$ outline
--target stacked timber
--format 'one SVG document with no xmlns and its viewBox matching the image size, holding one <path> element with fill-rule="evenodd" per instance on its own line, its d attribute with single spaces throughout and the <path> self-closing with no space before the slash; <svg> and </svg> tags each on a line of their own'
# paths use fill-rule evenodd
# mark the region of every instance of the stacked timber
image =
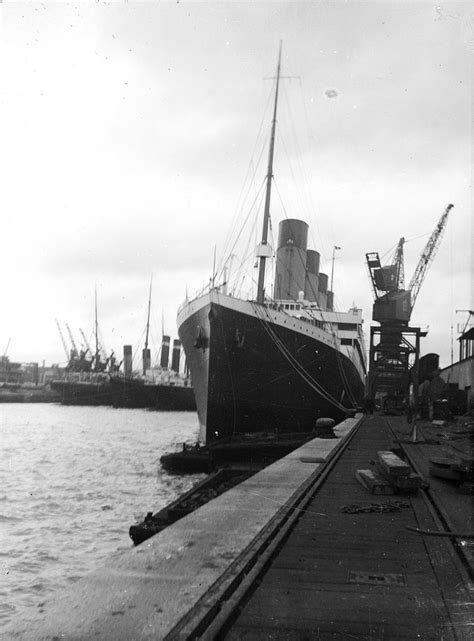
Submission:
<svg viewBox="0 0 474 641">
<path fill-rule="evenodd" d="M 356 479 L 367 489 L 373 494 L 391 495 L 397 493 L 405 493 L 416 492 L 422 485 L 422 480 L 420 476 L 413 472 L 410 466 L 392 451 L 378 451 L 375 468 L 356 470 Z"/>
</svg>

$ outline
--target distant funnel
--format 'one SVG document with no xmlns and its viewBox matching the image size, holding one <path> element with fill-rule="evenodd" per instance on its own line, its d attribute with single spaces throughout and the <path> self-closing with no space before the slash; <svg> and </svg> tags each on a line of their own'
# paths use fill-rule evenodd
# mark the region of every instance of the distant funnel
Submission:
<svg viewBox="0 0 474 641">
<path fill-rule="evenodd" d="M 305 287 L 305 299 L 311 302 L 318 302 L 319 282 L 319 276 L 320 254 L 314 250 L 307 250 L 306 270 Z"/>
<path fill-rule="evenodd" d="M 124 373 L 125 377 L 132 377 L 132 363 L 133 359 L 132 352 L 132 345 L 123 345 L 123 361 Z"/>
<path fill-rule="evenodd" d="M 171 369 L 177 373 L 179 373 L 179 369 L 181 353 L 181 344 L 180 340 L 176 339 L 173 341 L 172 364 Z"/>
<path fill-rule="evenodd" d="M 151 369 L 151 352 L 149 348 L 143 349 L 142 356 L 143 373 L 145 374 L 146 371 Z"/>
<path fill-rule="evenodd" d="M 163 334 L 162 340 L 161 353 L 160 366 L 165 369 L 167 369 L 169 365 L 170 338 L 169 336 Z"/>
</svg>

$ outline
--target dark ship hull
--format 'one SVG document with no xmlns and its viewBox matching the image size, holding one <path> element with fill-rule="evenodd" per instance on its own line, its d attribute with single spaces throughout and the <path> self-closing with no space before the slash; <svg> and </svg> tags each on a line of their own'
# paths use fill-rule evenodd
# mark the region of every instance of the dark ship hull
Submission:
<svg viewBox="0 0 474 641">
<path fill-rule="evenodd" d="M 163 411 L 196 411 L 196 406 L 193 388 L 187 385 L 159 384 L 155 384 L 145 383 L 144 381 L 124 378 L 117 378 L 111 380 L 113 388 L 113 403 L 115 407 L 130 408 L 145 408 Z"/>
<path fill-rule="evenodd" d="M 57 395 L 55 400 L 64 405 L 105 406 L 111 406 L 119 408 L 142 408 L 163 411 L 196 411 L 196 406 L 193 390 L 191 386 L 163 384 L 145 384 L 141 381 L 114 377 L 106 381 L 95 382 L 91 381 L 55 381 L 51 382 L 51 388 Z"/>
<path fill-rule="evenodd" d="M 178 315 L 178 330 L 186 355 L 193 381 L 201 430 L 200 439 L 209 442 L 243 433 L 267 432 L 308 432 L 312 430 L 318 417 L 332 417 L 337 421 L 342 420 L 350 409 L 362 401 L 364 389 L 363 373 L 335 342 L 329 334 L 300 320 L 277 311 L 268 313 L 264 307 L 253 303 L 212 293 L 183 306 Z"/>
<path fill-rule="evenodd" d="M 109 380 L 102 381 L 53 381 L 51 384 L 51 389 L 58 394 L 61 404 L 66 405 L 101 406 L 113 406 L 113 388 Z"/>
<path fill-rule="evenodd" d="M 327 274 L 319 270 L 320 253 L 307 248 L 308 223 L 287 217 L 280 224 L 276 254 L 269 243 L 271 197 L 281 59 L 281 44 L 277 69 L 267 169 L 261 241 L 256 249 L 258 273 L 255 302 L 226 295 L 230 284 L 238 291 L 242 287 L 244 266 L 247 262 L 246 276 L 254 277 L 247 246 L 233 283 L 229 276 L 234 254 L 230 254 L 210 279 L 208 292 L 191 301 L 186 300 L 178 312 L 178 330 L 193 381 L 200 424 L 200 440 L 210 444 L 238 435 L 262 432 L 307 433 L 313 430 L 317 417 L 329 417 L 339 421 L 363 399 L 365 363 L 361 311 L 353 307 L 348 313 L 334 310 L 333 269 L 330 288 Z M 272 288 L 266 289 L 267 261 L 275 256 L 275 274 L 272 300 L 268 295 Z M 233 252 L 245 225 L 245 220 L 232 246 Z M 333 246 L 333 268 L 335 251 L 340 248 Z M 247 217 L 255 206 L 254 200 Z"/>
<path fill-rule="evenodd" d="M 5 384 L 0 387 L 0 403 L 52 403 L 60 401 L 59 395 L 47 386 L 27 387 L 20 385 L 13 385 Z"/>
</svg>

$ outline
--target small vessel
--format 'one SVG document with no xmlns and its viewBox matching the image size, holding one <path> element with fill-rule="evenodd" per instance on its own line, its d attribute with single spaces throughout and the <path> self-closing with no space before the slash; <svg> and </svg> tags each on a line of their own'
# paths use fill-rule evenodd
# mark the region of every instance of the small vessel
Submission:
<svg viewBox="0 0 474 641">
<path fill-rule="evenodd" d="M 193 299 L 188 299 L 179 307 L 177 318 L 179 336 L 183 345 L 193 382 L 200 426 L 200 442 L 208 444 L 257 432 L 282 433 L 311 433 L 317 417 L 330 417 L 339 422 L 362 403 L 366 365 L 361 310 L 354 307 L 345 312 L 335 311 L 333 290 L 328 288 L 328 275 L 319 271 L 319 253 L 307 246 L 308 224 L 300 219 L 287 218 L 280 223 L 273 292 L 271 297 L 265 285 L 267 263 L 274 255 L 269 243 L 270 210 L 278 98 L 281 73 L 281 45 L 276 76 L 267 171 L 265 179 L 265 200 L 261 241 L 257 248 L 258 279 L 256 297 L 247 298 L 229 293 L 226 272 L 222 284 L 218 285 L 214 274 L 207 289 Z"/>
<path fill-rule="evenodd" d="M 136 546 L 200 507 L 209 501 L 250 477 L 257 470 L 245 469 L 230 469 L 220 469 L 208 475 L 189 490 L 174 501 L 156 513 L 148 512 L 143 521 L 133 525 L 129 528 L 129 535 Z M 202 471 L 208 472 L 207 468 Z"/>
</svg>

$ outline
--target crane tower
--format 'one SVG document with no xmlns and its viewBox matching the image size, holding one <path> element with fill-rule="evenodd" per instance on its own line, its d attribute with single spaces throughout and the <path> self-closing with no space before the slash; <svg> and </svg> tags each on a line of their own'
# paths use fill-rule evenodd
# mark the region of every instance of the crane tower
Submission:
<svg viewBox="0 0 474 641">
<path fill-rule="evenodd" d="M 392 260 L 388 265 L 382 266 L 378 252 L 366 253 L 366 259 L 374 294 L 374 299 L 372 319 L 380 324 L 371 328 L 370 345 L 368 394 L 373 397 L 377 392 L 382 393 L 396 405 L 399 399 L 408 393 L 410 364 L 412 360 L 411 378 L 416 389 L 418 384 L 417 376 L 420 344 L 420 338 L 427 334 L 418 327 L 409 327 L 412 311 L 428 269 L 439 247 L 447 222 L 449 213 L 454 205 L 448 204 L 431 235 L 422 253 L 408 288 L 404 287 L 404 237 L 399 241 Z"/>
</svg>

